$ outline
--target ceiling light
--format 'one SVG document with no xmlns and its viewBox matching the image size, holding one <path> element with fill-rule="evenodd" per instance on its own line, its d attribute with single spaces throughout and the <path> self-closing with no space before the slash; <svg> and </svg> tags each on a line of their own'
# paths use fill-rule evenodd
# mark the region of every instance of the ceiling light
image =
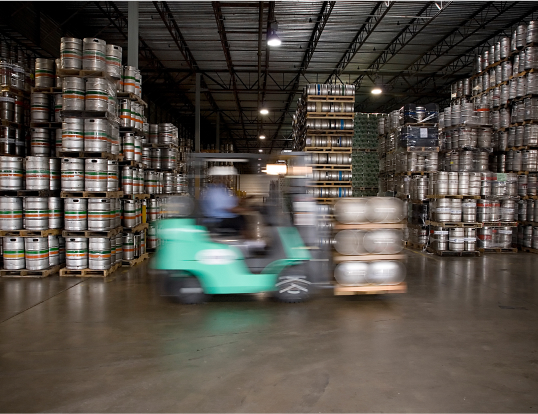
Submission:
<svg viewBox="0 0 538 414">
<path fill-rule="evenodd" d="M 266 137 L 264 134 L 260 134 L 259 139 L 264 140 Z"/>
<path fill-rule="evenodd" d="M 277 47 L 281 45 L 281 40 L 277 34 L 278 27 L 278 23 L 276 21 L 272 22 L 271 22 L 269 27 L 269 31 L 267 35 L 267 44 L 272 47 Z"/>
<path fill-rule="evenodd" d="M 262 153 L 263 151 L 263 149 L 259 149 L 259 152 Z"/>
<path fill-rule="evenodd" d="M 265 115 L 267 115 L 269 112 L 267 108 L 263 108 L 261 109 L 260 110 L 260 114 Z"/>
<path fill-rule="evenodd" d="M 376 86 L 377 87 L 374 87 L 371 91 L 372 94 L 377 95 L 381 94 L 382 93 L 382 89 L 381 88 Z"/>
</svg>

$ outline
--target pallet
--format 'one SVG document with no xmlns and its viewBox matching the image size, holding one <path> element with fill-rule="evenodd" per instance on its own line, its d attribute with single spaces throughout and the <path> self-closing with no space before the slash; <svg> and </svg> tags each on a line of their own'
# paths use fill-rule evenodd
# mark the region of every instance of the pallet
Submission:
<svg viewBox="0 0 538 414">
<path fill-rule="evenodd" d="M 333 262 L 338 263 L 352 261 L 367 261 L 390 260 L 406 260 L 407 256 L 404 254 L 373 254 L 352 256 L 348 256 L 337 254 L 333 255 Z"/>
<path fill-rule="evenodd" d="M 536 195 L 529 195 L 521 197 L 520 196 L 521 199 L 526 200 L 532 199 L 533 200 L 537 200 L 538 198 L 538 196 Z"/>
<path fill-rule="evenodd" d="M 496 222 L 483 222 L 483 227 L 516 227 L 518 226 L 518 222 L 504 222 L 498 221 Z M 538 223 L 535 223 L 535 225 L 538 225 Z"/>
<path fill-rule="evenodd" d="M 61 198 L 121 198 L 123 195 L 123 191 L 105 191 L 101 192 L 87 191 L 62 191 L 60 194 Z"/>
<path fill-rule="evenodd" d="M 337 136 L 341 135 L 346 136 L 351 136 L 355 133 L 353 129 L 341 130 L 321 130 L 309 128 L 308 130 L 307 128 L 306 134 L 308 137 L 319 136 Z"/>
<path fill-rule="evenodd" d="M 123 227 L 123 231 L 127 233 L 136 233 L 144 230 L 148 228 L 149 227 L 149 223 L 141 223 L 139 224 L 133 228 L 125 227 Z"/>
<path fill-rule="evenodd" d="M 306 102 L 335 102 L 354 103 L 355 101 L 355 96 L 346 96 L 326 95 L 308 95 L 304 98 Z"/>
<path fill-rule="evenodd" d="M 30 125 L 31 128 L 36 128 L 53 129 L 57 129 L 62 128 L 62 123 L 60 122 L 50 122 L 46 121 L 48 122 L 31 122 Z"/>
<path fill-rule="evenodd" d="M 342 153 L 351 154 L 352 152 L 352 148 L 350 147 L 305 147 L 304 150 L 305 152 L 326 153 Z"/>
<path fill-rule="evenodd" d="M 119 226 L 113 229 L 105 231 L 85 230 L 76 231 L 68 230 L 62 230 L 62 237 L 66 238 L 67 237 L 75 237 L 98 238 L 110 238 L 117 235 L 123 231 L 123 226 Z"/>
<path fill-rule="evenodd" d="M 308 119 L 354 119 L 355 114 L 353 113 L 345 113 L 323 112 L 307 112 L 305 118 Z"/>
<path fill-rule="evenodd" d="M 146 148 L 155 148 L 168 149 L 173 148 L 177 149 L 178 147 L 178 145 L 171 143 L 164 143 L 166 144 L 160 143 L 143 143 L 142 146 Z M 121 127 L 120 130 L 121 132 Z"/>
<path fill-rule="evenodd" d="M 531 248 L 523 246 L 519 246 L 519 250 L 529 253 L 538 254 L 538 249 Z"/>
<path fill-rule="evenodd" d="M 36 93 L 53 94 L 60 94 L 64 91 L 62 91 L 62 87 L 32 87 L 32 93 Z"/>
<path fill-rule="evenodd" d="M 405 172 L 396 172 L 395 175 L 398 176 L 406 176 L 421 175 L 421 176 L 433 173 L 435 171 L 419 171 L 417 172 L 407 171 Z"/>
<path fill-rule="evenodd" d="M 28 91 L 15 88 L 11 86 L 2 86 L 1 89 L 2 92 L 8 92 L 21 96 L 29 97 L 30 95 L 30 93 Z"/>
<path fill-rule="evenodd" d="M 24 229 L 22 230 L 0 230 L 0 237 L 47 237 L 50 235 L 60 235 L 63 231 L 60 229 L 56 229 L 34 230 L 28 230 Z"/>
<path fill-rule="evenodd" d="M 329 164 L 307 164 L 307 167 L 311 167 L 315 170 L 324 171 L 331 171 L 335 170 L 350 171 L 352 170 L 352 165 L 346 164 L 347 165 Z"/>
<path fill-rule="evenodd" d="M 149 259 L 149 253 L 147 252 L 135 259 L 129 260 L 123 260 L 122 262 L 122 266 L 125 267 L 131 267 L 139 264 L 148 259 Z"/>
<path fill-rule="evenodd" d="M 65 266 L 65 264 L 61 264 L 59 265 L 53 266 L 43 270 L 30 270 L 26 269 L 16 270 L 12 270 L 0 269 L 0 276 L 8 278 L 44 278 L 52 275 L 58 272 L 61 268 Z"/>
<path fill-rule="evenodd" d="M 307 187 L 314 187 L 318 188 L 323 187 L 352 187 L 351 181 L 313 181 L 312 183 L 307 185 Z"/>
<path fill-rule="evenodd" d="M 5 127 L 22 128 L 23 126 L 23 124 L 21 124 L 10 121 L 3 119 L 0 120 L 0 125 Z"/>
<path fill-rule="evenodd" d="M 130 200 L 139 199 L 148 199 L 150 198 L 150 194 L 124 194 L 123 197 L 125 199 L 132 199 Z"/>
<path fill-rule="evenodd" d="M 408 241 L 407 243 L 407 247 L 413 249 L 417 250 L 421 250 L 422 251 L 426 249 L 427 245 L 423 244 L 420 244 Z"/>
<path fill-rule="evenodd" d="M 60 190 L 0 190 L 0 196 L 23 197 L 51 197 L 58 196 Z"/>
<path fill-rule="evenodd" d="M 121 127 L 120 125 L 120 133 L 123 133 L 128 132 L 133 133 L 139 136 L 141 136 L 145 135 L 144 131 L 135 127 Z"/>
<path fill-rule="evenodd" d="M 87 151 L 59 151 L 60 158 L 97 158 L 111 160 L 121 161 L 123 158 L 123 156 L 119 154 L 112 154 L 107 152 Z"/>
<path fill-rule="evenodd" d="M 426 197 L 429 199 L 443 199 L 447 198 L 454 199 L 480 199 L 483 197 L 479 195 L 427 195 Z"/>
<path fill-rule="evenodd" d="M 516 248 L 480 248 L 478 249 L 481 254 L 488 253 L 517 253 L 518 249 Z"/>
<path fill-rule="evenodd" d="M 423 147 L 410 146 L 402 148 L 404 149 L 408 152 L 439 152 L 439 147 Z"/>
<path fill-rule="evenodd" d="M 145 101 L 141 99 L 141 97 L 135 94 L 128 92 L 117 92 L 117 98 L 120 99 L 128 99 L 132 101 L 136 101 L 139 104 L 143 105 L 144 107 L 148 107 L 148 105 Z"/>
<path fill-rule="evenodd" d="M 69 277 L 100 278 L 105 278 L 109 276 L 114 272 L 121 266 L 121 261 L 113 265 L 110 269 L 102 270 L 94 270 L 89 268 L 76 270 L 74 269 L 68 269 L 64 268 L 60 270 L 60 277 Z"/>
<path fill-rule="evenodd" d="M 116 79 L 111 77 L 106 70 L 104 71 L 91 70 L 69 69 L 56 69 L 56 76 L 61 77 L 73 77 L 92 78 L 96 77 L 101 78 L 105 78 L 110 81 L 115 83 L 121 79 Z"/>
<path fill-rule="evenodd" d="M 436 250 L 431 247 L 428 247 L 427 250 L 428 252 L 433 253 L 439 256 L 446 257 L 479 257 L 481 252 L 477 251 L 461 251 L 461 252 L 445 250 L 446 251 L 440 251 Z"/>
<path fill-rule="evenodd" d="M 357 230 L 380 229 L 402 229 L 407 227 L 407 222 L 402 222 L 398 223 L 374 223 L 352 224 L 347 224 L 335 223 L 334 230 L 347 230 L 345 229 L 353 230 Z"/>
<path fill-rule="evenodd" d="M 334 295 L 338 296 L 347 295 L 374 294 L 407 293 L 407 284 L 404 282 L 401 283 L 396 285 L 377 285 L 355 286 L 342 286 L 335 283 L 334 290 Z"/>
<path fill-rule="evenodd" d="M 138 162 L 133 160 L 122 160 L 117 162 L 120 164 L 118 165 L 123 166 L 130 166 L 140 168 L 146 168 L 142 162 Z"/>
<path fill-rule="evenodd" d="M 377 148 L 352 148 L 352 151 L 355 152 L 366 152 L 364 153 L 376 152 L 378 151 Z"/>
<path fill-rule="evenodd" d="M 119 123 L 119 117 L 115 114 L 108 111 L 98 111 L 76 110 L 61 110 L 60 115 L 61 119 L 70 118 L 81 118 L 88 119 L 86 118 L 101 119 L 105 119 L 111 122 Z"/>
<path fill-rule="evenodd" d="M 477 222 L 473 223 L 455 222 L 438 222 L 434 221 L 426 220 L 426 225 L 435 226 L 433 227 L 452 228 L 482 228 L 484 224 L 485 223 Z"/>
</svg>

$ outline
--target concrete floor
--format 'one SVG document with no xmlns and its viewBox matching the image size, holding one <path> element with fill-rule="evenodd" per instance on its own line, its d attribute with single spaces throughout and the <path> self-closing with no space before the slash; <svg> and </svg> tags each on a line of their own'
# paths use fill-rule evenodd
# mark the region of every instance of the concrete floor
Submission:
<svg viewBox="0 0 538 414">
<path fill-rule="evenodd" d="M 185 306 L 171 303 L 158 297 L 144 265 L 118 273 L 110 280 L 84 280 L 54 277 L 40 280 L 2 279 L 0 283 L 0 411 L 106 412 L 110 411 L 151 412 L 359 412 L 363 411 L 414 412 L 538 412 L 538 256 L 530 254 L 490 255 L 480 258 L 443 258 L 408 251 L 408 294 L 379 297 L 340 297 L 324 296 L 304 304 L 286 305 L 254 297 L 221 297 L 205 305 Z"/>
</svg>

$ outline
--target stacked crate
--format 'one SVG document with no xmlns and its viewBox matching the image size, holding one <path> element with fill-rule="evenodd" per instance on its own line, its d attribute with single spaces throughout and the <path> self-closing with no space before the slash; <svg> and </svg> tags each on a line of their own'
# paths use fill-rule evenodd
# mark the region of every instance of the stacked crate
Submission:
<svg viewBox="0 0 538 414">
<path fill-rule="evenodd" d="M 355 113 L 352 160 L 352 177 L 353 197 L 368 196 L 376 196 L 378 189 L 378 182 L 379 162 L 377 153 L 378 139 L 378 119 L 382 114 L 377 114 Z"/>
<path fill-rule="evenodd" d="M 354 110 L 355 90 L 353 85 L 310 84 L 306 86 L 302 96 L 299 100 L 294 122 L 295 150 L 306 151 L 309 157 L 309 164 L 313 169 L 313 176 L 309 191 L 318 202 L 332 204 L 340 197 L 350 197 L 352 193 L 352 174 L 351 161 L 354 120 Z"/>
<path fill-rule="evenodd" d="M 336 265 L 334 272 L 334 295 L 376 294 L 385 293 L 406 293 L 405 275 L 406 271 L 404 262 L 407 257 L 402 253 L 403 247 L 403 230 L 406 226 L 404 203 L 399 199 L 391 197 L 366 197 L 364 198 L 348 198 L 337 201 L 334 207 L 335 220 L 333 245 L 334 251 L 333 260 Z"/>
</svg>

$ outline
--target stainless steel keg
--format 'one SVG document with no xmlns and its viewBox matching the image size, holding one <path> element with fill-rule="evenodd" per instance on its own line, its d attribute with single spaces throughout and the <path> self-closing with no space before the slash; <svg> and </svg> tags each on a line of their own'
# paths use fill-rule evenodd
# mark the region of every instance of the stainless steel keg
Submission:
<svg viewBox="0 0 538 414">
<path fill-rule="evenodd" d="M 65 239 L 66 257 L 66 269 L 78 270 L 88 268 L 88 238 L 81 237 L 77 238 L 69 238 L 69 237 Z"/>
</svg>

